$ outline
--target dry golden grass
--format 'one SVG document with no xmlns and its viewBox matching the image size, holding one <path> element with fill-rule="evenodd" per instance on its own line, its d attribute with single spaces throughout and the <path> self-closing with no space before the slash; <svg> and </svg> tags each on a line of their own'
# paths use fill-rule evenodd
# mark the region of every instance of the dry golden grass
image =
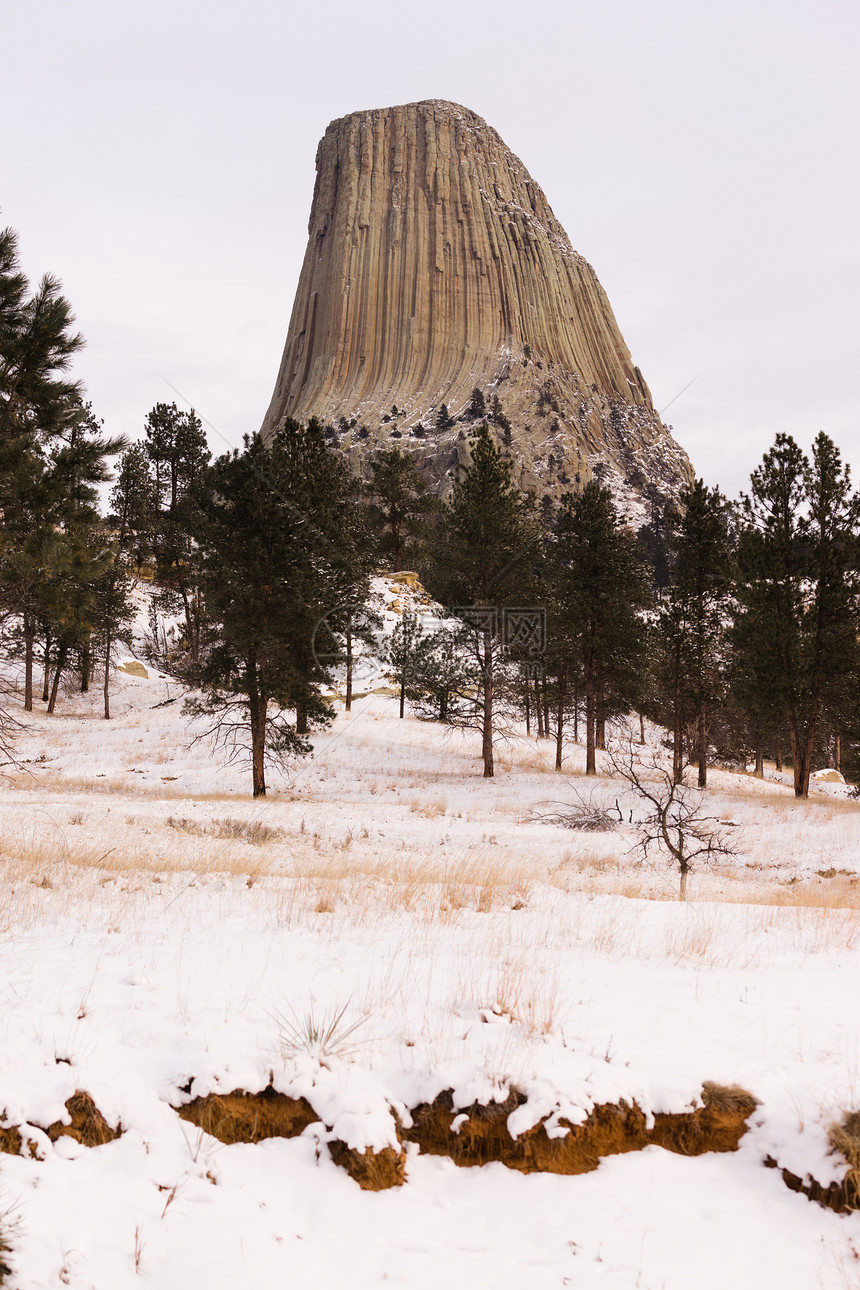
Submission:
<svg viewBox="0 0 860 1290">
<path fill-rule="evenodd" d="M 535 971 L 531 949 L 517 947 L 513 951 L 508 947 L 507 951 L 499 952 L 496 961 L 476 972 L 473 959 L 465 959 L 459 963 L 456 992 L 461 1000 L 477 1009 L 484 1021 L 492 1022 L 494 1018 L 503 1019 L 519 1026 L 523 1030 L 536 1036 L 547 1035 L 556 1031 L 560 1009 L 560 980 L 557 972 Z"/>
<path fill-rule="evenodd" d="M 49 790 L 52 795 L 79 794 L 93 794 L 140 798 L 151 800 L 188 800 L 189 790 L 178 780 L 174 782 L 172 777 L 152 784 L 136 780 L 134 776 L 121 773 L 67 776 L 41 770 L 37 773 L 24 770 L 9 775 L 6 786 L 17 791 L 40 792 Z M 235 802 L 243 800 L 234 792 L 203 792 L 195 789 L 193 795 L 195 802 Z M 280 800 L 290 800 L 284 795 Z"/>
<path fill-rule="evenodd" d="M 443 797 L 437 797 L 429 801 L 426 801 L 419 797 L 417 800 L 413 800 L 411 807 L 412 812 L 423 818 L 431 819 L 443 817 L 447 814 L 448 808 L 446 799 Z"/>
<path fill-rule="evenodd" d="M 813 794 L 807 799 L 796 798 L 791 786 L 771 781 L 753 781 L 763 786 L 757 791 L 743 786 L 743 780 L 751 777 L 741 777 L 741 783 L 723 790 L 723 794 L 734 801 L 753 804 L 757 809 L 766 806 L 769 814 L 777 813 L 782 814 L 794 812 L 803 813 L 811 812 L 829 814 L 834 816 L 849 815 L 860 812 L 860 801 L 852 799 Z"/>
<path fill-rule="evenodd" d="M 721 898 L 727 903 L 738 903 L 829 910 L 860 911 L 860 880 L 853 878 L 826 880 L 822 879 L 767 883 L 754 879 L 735 879 Z"/>
<path fill-rule="evenodd" d="M 495 765 L 501 770 L 508 772 L 512 771 L 541 774 L 554 772 L 554 746 L 551 751 L 549 746 L 512 744 L 500 748 L 495 755 Z"/>
<path fill-rule="evenodd" d="M 230 817 L 215 820 L 207 824 L 185 818 L 168 817 L 166 823 L 169 827 L 193 836 L 209 836 L 222 839 L 242 841 L 258 846 L 283 838 L 283 829 L 270 827 L 259 819 L 243 820 Z"/>
<path fill-rule="evenodd" d="M 695 926 L 680 929 L 668 928 L 665 935 L 665 958 L 674 964 L 689 963 L 712 966 L 718 966 L 722 961 L 722 951 L 714 944 L 718 929 L 712 920 L 699 920 Z"/>
<path fill-rule="evenodd" d="M 136 836 L 132 845 L 121 842 L 111 847 L 78 835 L 71 839 L 61 828 L 42 833 L 32 830 L 9 830 L 0 842 L 0 857 L 12 865 L 20 878 L 41 885 L 51 887 L 61 880 L 55 876 L 74 868 L 128 875 L 139 873 L 168 874 L 189 872 L 240 875 L 255 880 L 271 872 L 270 862 L 265 858 L 250 859 L 235 845 L 219 845 L 215 840 L 207 846 L 169 850 L 155 841 L 146 844 Z"/>
<path fill-rule="evenodd" d="M 829 1139 L 831 1147 L 842 1155 L 850 1166 L 843 1183 L 847 1202 L 855 1209 L 860 1209 L 860 1112 L 853 1112 L 846 1115 L 842 1122 L 832 1126 L 829 1132 Z"/>
</svg>

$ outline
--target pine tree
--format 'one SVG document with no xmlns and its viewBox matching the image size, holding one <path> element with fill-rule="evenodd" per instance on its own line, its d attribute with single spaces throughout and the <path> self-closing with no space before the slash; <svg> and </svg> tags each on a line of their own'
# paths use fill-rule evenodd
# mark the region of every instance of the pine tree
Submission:
<svg viewBox="0 0 860 1290">
<path fill-rule="evenodd" d="M 368 486 L 371 523 L 377 534 L 380 553 L 396 574 L 403 570 L 406 561 L 417 562 L 421 541 L 427 533 L 426 517 L 431 514 L 435 506 L 435 499 L 429 494 L 412 458 L 398 448 L 378 451 L 371 464 L 371 479 Z"/>
<path fill-rule="evenodd" d="M 26 275 L 20 269 L 16 234 L 8 228 L 0 233 L 0 590 L 3 610 L 19 618 L 25 653 L 25 709 L 32 709 L 33 650 L 38 624 L 38 596 L 44 572 L 43 548 L 49 547 L 58 524 L 56 473 L 48 457 L 54 434 L 80 404 L 80 383 L 66 379 L 72 358 L 84 344 L 81 336 L 73 331 L 74 318 L 56 277 L 45 275 L 32 296 Z"/>
<path fill-rule="evenodd" d="M 153 540 L 157 525 L 158 491 L 145 445 L 138 443 L 129 448 L 122 456 L 115 486 L 110 495 L 112 511 L 111 519 L 116 531 L 117 539 L 124 554 L 132 559 L 138 576 L 153 552 Z"/>
<path fill-rule="evenodd" d="M 479 387 L 474 387 L 466 411 L 467 418 L 471 420 L 477 420 L 482 418 L 486 415 L 487 409 L 485 396 Z"/>
<path fill-rule="evenodd" d="M 184 619 L 184 651 L 192 662 L 197 660 L 204 628 L 200 592 L 195 580 L 195 564 L 192 551 L 193 506 L 199 504 L 200 480 L 211 457 L 200 420 L 193 409 L 182 413 L 175 404 L 157 403 L 147 415 L 143 445 L 152 467 L 157 501 L 151 539 L 156 562 L 156 578 L 161 588 L 158 604 L 170 613 L 182 612 Z"/>
<path fill-rule="evenodd" d="M 182 413 L 175 404 L 157 403 L 147 416 L 145 426 L 145 448 L 154 468 L 161 509 L 172 519 L 176 517 L 194 481 L 209 461 L 210 455 L 202 425 L 193 408 Z"/>
<path fill-rule="evenodd" d="M 46 517 L 60 533 L 55 549 L 60 571 L 54 570 L 53 607 L 46 620 L 58 647 L 48 712 L 53 712 L 61 673 L 75 654 L 81 661 L 82 689 L 88 689 L 93 637 L 102 627 L 101 611 L 109 602 L 98 593 L 110 579 L 115 559 L 98 511 L 98 486 L 110 478 L 107 459 L 127 447 L 122 437 L 110 439 L 103 435 L 103 423 L 93 415 L 91 406 L 74 399 L 56 420 L 51 441 L 48 478 L 55 503 Z"/>
<path fill-rule="evenodd" d="M 671 562 L 670 545 L 671 535 L 681 517 L 677 503 L 673 500 L 668 501 L 652 490 L 650 500 L 650 513 L 648 522 L 639 529 L 636 540 L 637 550 L 648 569 L 653 597 L 659 601 L 667 591 L 671 581 Z"/>
<path fill-rule="evenodd" d="M 548 549 L 547 562 L 555 611 L 550 632 L 550 647 L 562 696 L 575 680 L 585 697 L 586 745 L 586 775 L 596 775 L 596 752 L 600 723 L 641 701 L 645 653 L 645 630 L 638 611 L 648 600 L 641 566 L 636 556 L 635 541 L 622 527 L 609 491 L 591 480 L 578 495 L 567 494 L 561 499 L 554 541 Z"/>
<path fill-rule="evenodd" d="M 458 727 L 474 726 L 475 694 L 481 684 L 481 674 L 470 651 L 471 635 L 464 626 L 440 623 L 434 626 L 426 651 L 422 651 L 418 666 L 414 667 L 406 689 L 406 695 L 419 717 Z"/>
<path fill-rule="evenodd" d="M 436 428 L 441 431 L 447 430 L 453 427 L 455 423 L 454 419 L 450 414 L 446 403 L 442 403 L 439 408 L 436 419 Z"/>
<path fill-rule="evenodd" d="M 709 489 L 700 478 L 684 489 L 668 535 L 670 582 L 659 608 L 657 638 L 660 643 L 661 670 L 667 684 L 673 716 L 674 773 L 679 783 L 683 774 L 683 748 L 685 705 L 689 704 L 695 724 L 695 739 L 699 788 L 707 785 L 708 709 L 721 698 L 724 679 L 729 596 L 731 588 L 732 561 L 727 502 L 718 489 Z"/>
<path fill-rule="evenodd" d="M 811 463 L 790 436 L 780 434 L 751 479 L 750 494 L 742 499 L 745 525 L 739 540 L 734 646 L 744 656 L 749 688 L 766 697 L 766 715 L 773 725 L 787 726 L 797 797 L 807 796 L 820 723 L 828 713 L 838 721 L 844 695 L 844 677 L 854 669 L 860 625 L 860 576 L 858 572 L 858 529 L 860 525 L 860 500 L 852 491 L 849 471 L 832 441 L 822 431 L 815 440 Z"/>
<path fill-rule="evenodd" d="M 68 303 L 61 293 L 61 282 L 51 274 L 45 275 L 34 293 L 28 297 L 29 283 L 19 266 L 16 234 L 8 228 L 0 232 L 0 441 L 16 440 L 20 436 L 33 433 L 48 435 L 54 432 L 58 412 L 80 397 L 80 383 L 64 379 L 72 358 L 85 345 L 82 336 L 73 331 L 74 317 Z"/>
<path fill-rule="evenodd" d="M 110 560 L 106 563 L 103 574 L 95 583 L 92 619 L 94 631 L 97 635 L 104 670 L 103 681 L 103 715 L 106 720 L 111 719 L 110 700 L 110 686 L 113 662 L 113 652 L 118 640 L 124 640 L 129 644 L 131 639 L 129 630 L 134 614 L 134 603 L 132 597 L 133 579 L 125 564 L 121 548 L 117 542 L 110 546 Z"/>
<path fill-rule="evenodd" d="M 308 732 L 331 721 L 332 712 L 319 687 L 332 678 L 314 653 L 314 630 L 324 617 L 358 598 L 358 587 L 366 586 L 367 570 L 360 557 L 368 544 L 354 482 L 338 457 L 326 447 L 321 427 L 314 421 L 306 428 L 288 420 L 267 445 L 256 435 L 246 440 L 244 451 L 221 457 L 206 471 L 199 488 L 195 535 L 202 591 L 214 632 L 193 675 L 205 694 L 191 710 L 210 719 L 208 733 L 235 752 L 250 752 L 254 797 L 265 794 L 265 761 L 270 756 L 300 755 L 309 751 Z"/>
<path fill-rule="evenodd" d="M 503 431 L 506 443 L 510 443 L 512 428 L 511 423 L 504 413 L 502 404 L 498 394 L 494 393 L 490 401 L 489 417 L 488 418 L 491 423 Z"/>
<path fill-rule="evenodd" d="M 399 690 L 399 715 L 402 720 L 405 715 L 405 705 L 407 696 L 421 686 L 421 678 L 427 672 L 433 657 L 434 643 L 432 635 L 426 633 L 420 620 L 415 614 L 405 613 L 394 629 L 388 646 L 387 657 Z"/>
<path fill-rule="evenodd" d="M 57 534 L 51 548 L 50 564 L 42 571 L 39 595 L 39 611 L 42 628 L 54 643 L 53 672 L 47 697 L 47 714 L 54 714 L 60 681 L 75 653 L 89 652 L 92 635 L 99 627 L 98 587 L 108 575 L 112 564 L 112 555 L 100 525 L 78 521 Z M 46 653 L 46 683 L 50 660 Z"/>
<path fill-rule="evenodd" d="M 106 438 L 89 405 L 82 400 L 80 383 L 66 376 L 72 359 L 84 342 L 73 330 L 74 319 L 57 278 L 47 274 L 31 296 L 26 276 L 19 270 L 16 234 L 7 229 L 0 234 L 0 572 L 3 608 L 16 617 L 24 647 L 25 709 L 32 710 L 34 649 L 38 630 L 54 641 L 57 661 L 52 688 L 47 694 L 49 659 L 46 652 L 46 697 L 52 712 L 63 667 L 76 650 L 84 658 L 83 684 L 88 680 L 94 587 L 104 566 L 105 538 L 98 525 L 97 486 L 108 478 L 107 458 L 126 446 L 121 438 Z"/>
<path fill-rule="evenodd" d="M 278 432 L 277 445 L 288 465 L 290 492 L 285 494 L 312 525 L 310 551 L 315 553 L 315 563 L 308 564 L 302 592 L 302 619 L 297 606 L 293 643 L 297 682 L 295 701 L 298 733 L 308 733 L 317 682 L 328 678 L 314 650 L 314 633 L 323 619 L 338 625 L 343 634 L 348 621 L 360 622 L 369 591 L 369 577 L 376 563 L 366 506 L 362 503 L 362 490 L 342 459 L 326 445 L 320 424 L 312 419 L 305 428 L 289 418 Z"/>
<path fill-rule="evenodd" d="M 3 544 L 3 585 L 6 604 L 18 617 L 24 649 L 24 707 L 32 711 L 34 650 L 38 630 L 55 645 L 54 686 L 46 698 L 53 713 L 61 673 L 77 652 L 88 662 L 82 673 L 83 688 L 87 687 L 93 587 L 103 575 L 108 542 L 99 522 L 97 487 L 108 478 L 107 458 L 124 448 L 125 440 L 105 438 L 89 407 L 74 398 L 62 408 L 56 408 L 51 436 L 34 435 L 27 445 L 20 442 L 16 466 L 0 476 L 4 505 Z M 46 689 L 51 660 L 46 651 L 45 661 Z"/>
<path fill-rule="evenodd" d="M 499 669 L 498 613 L 504 606 L 522 603 L 532 590 L 534 570 L 538 555 L 539 528 L 534 517 L 532 499 L 523 497 L 511 482 L 511 465 L 493 442 L 486 424 L 480 425 L 470 441 L 471 461 L 461 472 L 435 535 L 427 576 L 430 592 L 472 627 L 473 649 L 481 677 L 479 706 L 473 717 L 482 735 L 484 778 L 494 776 L 494 705 L 501 676 Z"/>
</svg>

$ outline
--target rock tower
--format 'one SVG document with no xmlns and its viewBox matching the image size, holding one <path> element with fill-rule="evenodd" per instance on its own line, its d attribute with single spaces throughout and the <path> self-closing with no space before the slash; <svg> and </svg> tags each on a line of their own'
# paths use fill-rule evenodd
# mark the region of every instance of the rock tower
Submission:
<svg viewBox="0 0 860 1290">
<path fill-rule="evenodd" d="M 634 513 L 649 489 L 670 496 L 693 474 L 688 459 L 655 414 L 646 381 L 633 362 L 594 270 L 570 244 L 539 186 L 494 130 L 473 112 L 450 102 L 427 101 L 356 113 L 332 122 L 318 146 L 309 238 L 275 391 L 263 425 L 264 436 L 285 416 L 320 419 L 360 474 L 376 449 L 397 446 L 415 455 L 425 474 L 443 493 L 450 486 L 456 463 L 467 459 L 469 429 L 488 418 L 515 461 L 515 477 L 522 487 L 553 495 L 581 486 L 597 469 Z"/>
</svg>

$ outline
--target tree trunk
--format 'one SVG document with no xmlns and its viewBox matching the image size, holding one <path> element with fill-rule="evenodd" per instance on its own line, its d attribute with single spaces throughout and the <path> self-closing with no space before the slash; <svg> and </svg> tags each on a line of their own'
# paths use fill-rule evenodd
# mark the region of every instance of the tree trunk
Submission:
<svg viewBox="0 0 860 1290">
<path fill-rule="evenodd" d="M 33 711 L 33 665 L 34 659 L 35 625 L 29 615 L 24 616 L 25 669 L 24 710 Z"/>
<path fill-rule="evenodd" d="M 578 684 L 574 685 L 573 698 L 574 732 L 574 743 L 579 744 L 579 691 Z"/>
<path fill-rule="evenodd" d="M 107 631 L 105 641 L 104 680 L 103 688 L 104 704 L 104 719 L 108 720 L 111 719 L 110 708 L 110 671 L 111 663 L 112 641 L 110 632 Z"/>
<path fill-rule="evenodd" d="M 400 719 L 403 719 L 405 714 L 405 691 L 406 685 L 405 672 L 401 674 L 400 689 L 399 715 Z"/>
<path fill-rule="evenodd" d="M 593 682 L 587 677 L 586 682 L 585 711 L 586 733 L 586 776 L 596 775 L 595 736 L 595 722 L 596 699 Z"/>
<path fill-rule="evenodd" d="M 67 648 L 65 644 L 61 644 L 58 652 L 51 691 L 47 709 L 47 713 L 53 715 L 57 697 L 59 683 L 66 659 L 67 653 Z"/>
<path fill-rule="evenodd" d="M 48 702 L 49 696 L 50 666 L 50 653 L 51 639 L 50 632 L 46 632 L 44 650 L 44 674 L 42 700 L 44 702 Z"/>
<path fill-rule="evenodd" d="M 834 768 L 841 773 L 841 734 L 836 734 L 834 741 Z"/>
<path fill-rule="evenodd" d="M 558 678 L 558 695 L 556 729 L 556 746 L 555 769 L 559 772 L 562 768 L 565 694 L 565 679 L 564 672 L 560 670 Z"/>
<path fill-rule="evenodd" d="M 698 788 L 705 788 L 707 784 L 707 710 L 705 702 L 700 702 L 697 725 L 698 759 Z"/>
<path fill-rule="evenodd" d="M 681 710 L 679 697 L 676 691 L 673 718 L 673 783 L 678 784 L 683 783 L 683 734 Z"/>
<path fill-rule="evenodd" d="M 82 693 L 87 693 L 89 689 L 90 669 L 90 643 L 88 640 L 81 650 L 80 668 L 81 684 L 80 688 Z"/>
<path fill-rule="evenodd" d="M 352 701 L 353 649 L 352 651 L 351 617 L 346 630 L 346 682 L 345 711 L 351 711 Z"/>
<path fill-rule="evenodd" d="M 595 741 L 597 749 L 605 751 L 606 745 L 606 721 L 603 715 L 596 717 L 596 728 Z"/>
<path fill-rule="evenodd" d="M 200 651 L 202 612 L 201 597 L 199 592 L 195 592 L 192 599 L 192 617 L 188 624 L 192 639 L 192 658 L 195 666 L 199 665 L 200 659 Z"/>
<path fill-rule="evenodd" d="M 482 752 L 484 765 L 483 778 L 494 778 L 493 735 L 493 647 L 491 633 L 488 628 L 484 633 L 483 684 L 482 741 Z"/>
<path fill-rule="evenodd" d="M 794 790 L 795 796 L 799 798 L 807 798 L 809 794 L 809 787 L 811 767 L 814 745 L 816 723 L 815 716 L 811 717 L 804 737 L 799 729 L 796 716 L 792 713 L 789 724 L 791 752 L 793 766 Z"/>
<path fill-rule="evenodd" d="M 646 741 L 645 739 L 644 716 L 640 711 L 639 715 L 640 737 L 639 742 L 640 746 L 645 746 Z"/>
<path fill-rule="evenodd" d="M 679 830 L 678 839 L 678 845 L 677 849 L 674 853 L 679 865 L 680 884 L 679 887 L 679 901 L 686 901 L 687 895 L 687 878 L 690 865 L 685 849 L 685 838 L 683 832 Z"/>
<path fill-rule="evenodd" d="M 296 699 L 296 733 L 300 735 L 304 735 L 308 733 L 309 728 L 308 711 L 308 702 L 306 688 L 302 679 Z"/>
<path fill-rule="evenodd" d="M 537 726 L 537 732 L 538 738 L 544 738 L 544 733 L 543 707 L 542 705 L 539 690 L 539 683 L 535 678 L 535 711 Z"/>
<path fill-rule="evenodd" d="M 526 674 L 525 681 L 525 715 L 526 735 L 530 737 L 530 685 L 528 676 Z"/>
<path fill-rule="evenodd" d="M 550 702 L 545 673 L 539 683 L 543 705 L 544 725 L 545 738 L 550 738 Z"/>
<path fill-rule="evenodd" d="M 252 762 L 252 786 L 254 799 L 266 795 L 264 765 L 265 751 L 267 699 L 260 694 L 256 662 L 252 662 L 247 668 L 249 682 L 248 691 Z"/>
<path fill-rule="evenodd" d="M 761 746 L 758 742 L 755 749 L 755 765 L 754 776 L 760 779 L 764 779 L 763 760 L 763 755 Z"/>
<path fill-rule="evenodd" d="M 807 798 L 809 794 L 810 779 L 814 753 L 815 733 L 815 722 L 810 722 L 803 762 L 802 787 L 802 797 Z"/>
<path fill-rule="evenodd" d="M 182 583 L 179 588 L 184 608 L 186 646 L 192 661 L 195 665 L 199 663 L 200 647 L 200 618 L 198 597 L 193 594 L 189 595 L 188 588 Z"/>
</svg>

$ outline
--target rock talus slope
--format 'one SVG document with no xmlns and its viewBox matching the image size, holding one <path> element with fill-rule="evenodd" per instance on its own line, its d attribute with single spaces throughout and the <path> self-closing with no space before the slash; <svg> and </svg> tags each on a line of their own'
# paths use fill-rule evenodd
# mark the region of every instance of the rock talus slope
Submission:
<svg viewBox="0 0 860 1290">
<path fill-rule="evenodd" d="M 465 460 L 472 421 L 467 411 L 473 388 L 502 404 L 496 427 L 511 449 L 520 485 L 554 495 L 588 480 L 598 463 L 618 493 L 641 497 L 649 484 L 665 495 L 692 476 L 690 464 L 653 409 L 648 387 L 632 359 L 594 270 L 573 248 L 538 185 L 493 129 L 471 111 L 449 102 L 429 101 L 352 114 L 331 123 L 319 146 L 308 243 L 276 387 L 262 430 L 269 435 L 284 416 L 325 421 L 360 473 L 374 449 L 396 445 L 413 452 L 430 478 L 444 491 L 457 461 Z M 443 403 L 454 424 L 439 423 Z"/>
</svg>

